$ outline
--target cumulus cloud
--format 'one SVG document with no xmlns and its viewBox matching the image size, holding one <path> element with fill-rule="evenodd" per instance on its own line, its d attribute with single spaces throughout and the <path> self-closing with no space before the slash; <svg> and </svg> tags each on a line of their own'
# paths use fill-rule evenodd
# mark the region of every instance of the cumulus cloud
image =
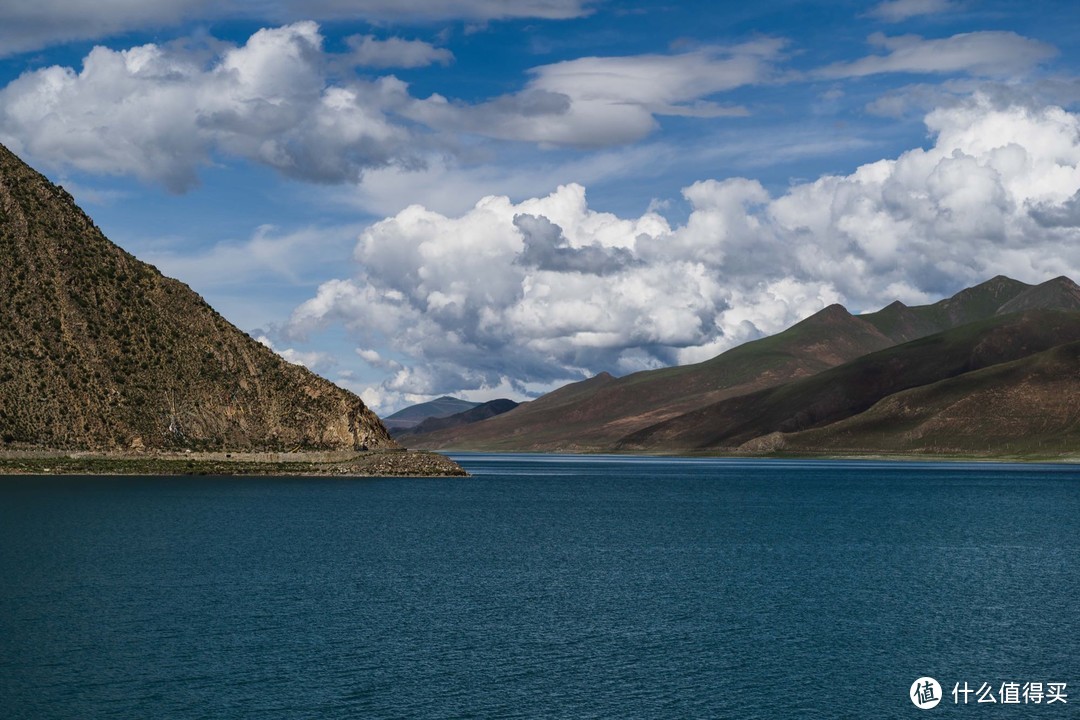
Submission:
<svg viewBox="0 0 1080 720">
<path fill-rule="evenodd" d="M 424 67 L 436 63 L 446 65 L 453 61 L 453 54 L 445 48 L 438 48 L 431 44 L 420 40 L 407 40 L 396 37 L 380 40 L 371 35 L 358 35 L 347 38 L 347 43 L 351 50 L 346 60 L 355 66 L 383 68 L 393 67 L 404 68 Z"/>
<path fill-rule="evenodd" d="M 1080 228 L 1080 192 L 1078 192 L 1062 203 L 1046 202 L 1036 204 L 1031 209 L 1031 217 L 1041 226 L 1047 228 L 1058 228 L 1075 229 Z"/>
<path fill-rule="evenodd" d="M 765 81 L 773 75 L 775 62 L 779 59 L 785 42 L 775 39 L 766 39 L 730 47 L 708 47 L 684 53 L 661 55 L 654 54 L 620 57 L 585 57 L 530 69 L 531 80 L 522 91 L 472 106 L 450 101 L 439 94 L 413 104 L 408 111 L 409 116 L 433 127 L 503 139 L 580 147 L 599 147 L 635 141 L 655 130 L 658 116 L 718 117 L 747 115 L 746 108 L 721 104 L 709 98 L 728 90 Z"/>
<path fill-rule="evenodd" d="M 1000 273 L 1033 283 L 1061 274 L 1080 275 L 1080 229 L 1072 225 L 1080 186 L 1080 117 L 1057 107 L 1000 106 L 979 95 L 964 104 L 934 111 L 925 118 L 935 144 L 861 166 L 849 175 L 826 176 L 773 195 L 756 181 L 738 178 L 697 182 L 683 190 L 691 211 L 684 224 L 674 225 L 654 211 L 628 219 L 589 208 L 583 187 L 565 184 L 547 196 L 514 203 L 504 197 L 488 196 L 462 215 L 448 216 L 414 205 L 364 230 L 356 247 L 357 274 L 328 282 L 294 312 L 287 331 L 298 338 L 335 322 L 346 325 L 362 347 L 390 347 L 408 361 L 394 371 L 378 392 L 427 394 L 578 379 L 603 370 L 619 373 L 708 358 L 738 343 L 777 331 L 834 301 L 856 310 L 873 310 L 896 299 L 911 303 L 927 302 Z"/>
<path fill-rule="evenodd" d="M 522 235 L 523 249 L 517 260 L 520 264 L 543 271 L 570 272 L 604 275 L 618 272 L 634 262 L 633 254 L 627 248 L 592 245 L 584 247 L 571 247 L 559 227 L 546 218 L 523 214 L 514 217 L 513 224 Z"/>
<path fill-rule="evenodd" d="M 96 0 L 92 3 L 67 0 L 5 0 L 0 6 L 0 57 L 38 49 L 73 40 L 99 39 L 126 32 L 170 26 L 186 20 L 269 17 L 281 22 L 304 20 L 358 20 L 387 22 L 402 21 L 408 22 L 461 19 L 479 22 L 517 18 L 568 19 L 590 13 L 588 0 L 262 0 L 255 2 L 243 0 Z"/>
<path fill-rule="evenodd" d="M 131 174 L 181 193 L 197 185 L 200 170 L 222 156 L 240 157 L 272 167 L 288 177 L 316 183 L 361 183 L 366 172 L 381 172 L 380 181 L 403 182 L 411 189 L 425 181 L 414 174 L 430 165 L 455 166 L 460 156 L 478 152 L 476 143 L 455 137 L 463 133 L 501 140 L 589 148 L 624 145 L 639 140 L 658 126 L 657 117 L 668 115 L 707 117 L 745 113 L 745 109 L 718 104 L 717 93 L 770 79 L 784 43 L 778 40 L 763 40 L 728 48 L 709 47 L 678 54 L 579 59 L 535 68 L 527 85 L 519 92 L 471 105 L 435 95 L 419 100 L 395 76 L 359 77 L 351 71 L 358 67 L 415 66 L 452 60 L 452 54 L 422 41 L 353 36 L 347 53 L 326 53 L 318 24 L 308 21 L 256 31 L 242 46 L 207 39 L 118 50 L 95 46 L 78 70 L 54 65 L 26 73 L 0 90 L 0 141 L 37 163 L 58 169 L 74 168 L 97 174 Z M 579 161 L 578 165 L 612 165 L 612 157 L 601 155 Z M 436 193 L 461 195 L 461 188 L 438 182 Z M 596 173 L 587 169 L 576 178 L 587 179 Z"/>
<path fill-rule="evenodd" d="M 386 117 L 389 109 L 407 95 L 404 84 L 391 77 L 342 85 L 328 84 L 324 69 L 321 34 L 316 23 L 304 22 L 256 32 L 242 47 L 229 46 L 204 67 L 199 53 L 150 44 L 119 52 L 98 46 L 85 58 L 81 72 L 55 65 L 25 74 L 0 91 L 0 138 L 16 150 L 53 163 L 98 173 L 129 173 L 182 192 L 195 184 L 199 167 L 209 162 L 214 152 L 225 152 L 268 165 L 291 177 L 320 182 L 355 180 L 368 168 L 415 161 L 409 133 Z"/>
<path fill-rule="evenodd" d="M 899 22 L 913 17 L 945 13 L 956 9 L 956 3 L 951 0 L 885 0 L 874 7 L 867 14 L 872 17 L 891 23 Z"/>
<path fill-rule="evenodd" d="M 945 39 L 925 39 L 916 35 L 892 36 L 876 33 L 867 38 L 870 44 L 884 50 L 885 54 L 868 56 L 851 62 L 836 63 L 817 71 L 820 76 L 828 78 L 860 77 L 883 73 L 966 73 L 977 76 L 994 77 L 1021 75 L 1057 54 L 1057 50 L 1051 45 L 1007 31 L 984 31 L 958 34 Z"/>
</svg>

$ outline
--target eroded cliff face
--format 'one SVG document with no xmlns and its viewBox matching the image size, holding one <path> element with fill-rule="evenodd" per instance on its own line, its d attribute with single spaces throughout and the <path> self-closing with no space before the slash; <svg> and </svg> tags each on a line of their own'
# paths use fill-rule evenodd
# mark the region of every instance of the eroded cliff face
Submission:
<svg viewBox="0 0 1080 720">
<path fill-rule="evenodd" d="M 395 444 L 376 415 L 356 396 L 296 365 L 288 363 L 224 319 L 186 285 L 166 277 L 109 241 L 63 189 L 56 187 L 0 145 L 0 446 L 106 450 L 148 449 L 329 450 L 394 448 Z"/>
</svg>

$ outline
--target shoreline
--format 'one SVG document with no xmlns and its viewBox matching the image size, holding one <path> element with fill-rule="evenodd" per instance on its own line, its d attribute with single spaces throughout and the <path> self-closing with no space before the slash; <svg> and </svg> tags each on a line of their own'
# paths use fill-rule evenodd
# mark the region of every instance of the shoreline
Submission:
<svg viewBox="0 0 1080 720">
<path fill-rule="evenodd" d="M 287 476 L 322 477 L 467 477 L 468 473 L 458 464 L 444 455 L 426 451 L 396 450 L 328 453 L 225 453 L 107 453 L 28 450 L 0 452 L 0 475 L 171 476 Z"/>
<path fill-rule="evenodd" d="M 469 473 L 447 454 L 563 455 L 569 457 L 593 457 L 754 460 L 807 460 L 842 461 L 1037 464 L 1080 465 L 1080 454 L 1065 453 L 1040 455 L 986 455 L 951 453 L 889 453 L 866 451 L 804 453 L 783 451 L 769 453 L 661 452 L 520 451 L 461 449 L 422 450 L 400 449 L 365 451 L 263 452 L 203 452 L 197 451 L 127 452 L 64 451 L 36 449 L 0 450 L 0 476 L 213 476 L 234 477 L 245 476 L 342 477 L 468 477 Z"/>
<path fill-rule="evenodd" d="M 484 450 L 472 448 L 442 448 L 434 452 L 448 454 L 559 455 L 585 457 L 647 458 L 697 459 L 766 460 L 803 460 L 907 462 L 955 462 L 1010 463 L 1015 464 L 1028 463 L 1068 465 L 1080 465 L 1080 453 L 1049 453 L 1044 455 L 937 453 L 892 453 L 868 450 L 805 452 L 782 451 L 766 453 L 732 452 L 727 453 L 709 452 L 665 452 L 589 450 Z"/>
</svg>

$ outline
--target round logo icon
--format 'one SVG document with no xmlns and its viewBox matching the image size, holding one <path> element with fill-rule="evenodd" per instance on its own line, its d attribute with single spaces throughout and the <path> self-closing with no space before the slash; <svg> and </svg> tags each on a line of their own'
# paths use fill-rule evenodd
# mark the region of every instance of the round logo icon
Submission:
<svg viewBox="0 0 1080 720">
<path fill-rule="evenodd" d="M 941 700 L 942 696 L 941 687 L 936 679 L 929 677 L 920 677 L 911 686 L 909 697 L 916 706 L 921 709 L 930 709 L 936 707 Z"/>
</svg>

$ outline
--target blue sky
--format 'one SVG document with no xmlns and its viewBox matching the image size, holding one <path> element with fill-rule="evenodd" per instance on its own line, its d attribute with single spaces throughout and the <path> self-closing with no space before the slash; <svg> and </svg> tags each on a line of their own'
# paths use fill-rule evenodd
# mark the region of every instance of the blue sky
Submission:
<svg viewBox="0 0 1080 720">
<path fill-rule="evenodd" d="M 582 0 L 226 0 L 12 1 L 0 6 L 0 141 L 69 190 L 113 241 L 192 286 L 239 327 L 362 396 L 381 413 L 438 395 L 522 398 L 607 370 L 616 374 L 705 359 L 741 342 L 777 331 L 834 301 L 863 312 L 899 299 L 910 304 L 932 301 L 1001 272 L 1034 283 L 1065 273 L 1080 279 L 1080 81 L 1075 37 L 1080 37 L 1080 12 L 1073 3 L 958 0 L 721 3 Z"/>
</svg>

